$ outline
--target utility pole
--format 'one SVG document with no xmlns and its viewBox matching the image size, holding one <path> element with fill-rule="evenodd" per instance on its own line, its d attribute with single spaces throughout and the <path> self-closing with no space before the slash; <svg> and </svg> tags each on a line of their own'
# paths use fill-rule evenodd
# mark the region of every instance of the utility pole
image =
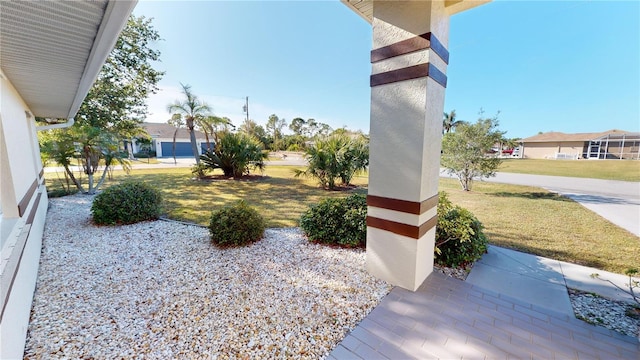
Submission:
<svg viewBox="0 0 640 360">
<path fill-rule="evenodd" d="M 244 106 L 243 105 L 243 110 L 246 114 L 246 121 L 248 124 L 249 118 L 249 110 L 248 99 L 248 95 L 246 98 L 246 102 Z"/>
</svg>

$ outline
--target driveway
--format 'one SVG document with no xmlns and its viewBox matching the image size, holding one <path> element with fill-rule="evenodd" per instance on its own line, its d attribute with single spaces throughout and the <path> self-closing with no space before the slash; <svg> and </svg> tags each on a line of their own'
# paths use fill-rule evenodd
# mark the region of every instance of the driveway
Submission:
<svg viewBox="0 0 640 360">
<path fill-rule="evenodd" d="M 482 181 L 504 183 L 539 187 L 554 192 L 561 194 L 570 198 L 615 224 L 640 237 L 640 182 L 634 182 L 567 177 L 508 173 L 497 173 L 496 176 Z M 452 177 L 442 168 L 441 177 Z"/>
</svg>

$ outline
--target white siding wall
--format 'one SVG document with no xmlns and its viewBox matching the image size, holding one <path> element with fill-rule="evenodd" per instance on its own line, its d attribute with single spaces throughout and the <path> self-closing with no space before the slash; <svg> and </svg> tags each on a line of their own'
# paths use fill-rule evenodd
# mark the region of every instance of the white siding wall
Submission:
<svg viewBox="0 0 640 360">
<path fill-rule="evenodd" d="M 0 72 L 1 87 L 0 92 L 0 196 L 1 210 L 0 215 L 1 265 L 0 282 L 2 309 L 2 317 L 0 321 L 0 339 L 1 349 L 0 358 L 5 359 L 22 358 L 31 305 L 36 281 L 48 200 L 41 176 L 42 165 L 40 159 L 34 120 L 29 109 L 5 75 Z"/>
</svg>

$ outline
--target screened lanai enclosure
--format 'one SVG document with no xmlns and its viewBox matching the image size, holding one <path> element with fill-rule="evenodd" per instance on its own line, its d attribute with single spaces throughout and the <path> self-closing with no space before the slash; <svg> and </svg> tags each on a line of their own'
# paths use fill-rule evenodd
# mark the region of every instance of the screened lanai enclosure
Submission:
<svg viewBox="0 0 640 360">
<path fill-rule="evenodd" d="M 633 133 L 609 134 L 593 139 L 586 143 L 583 153 L 583 158 L 588 159 L 611 159 L 640 160 L 640 133 L 635 132 Z"/>
</svg>

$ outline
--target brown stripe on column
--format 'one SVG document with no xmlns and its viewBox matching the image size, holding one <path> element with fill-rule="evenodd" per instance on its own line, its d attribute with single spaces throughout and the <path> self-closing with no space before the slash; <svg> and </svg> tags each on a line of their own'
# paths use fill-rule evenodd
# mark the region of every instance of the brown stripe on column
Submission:
<svg viewBox="0 0 640 360">
<path fill-rule="evenodd" d="M 42 194 L 43 193 L 39 192 L 36 198 L 33 206 L 26 221 L 27 226 L 28 225 L 32 224 L 38 209 Z"/>
<path fill-rule="evenodd" d="M 437 215 L 436 215 L 421 225 L 417 226 L 397 222 L 369 216 L 367 218 L 367 226 L 389 231 L 393 233 L 415 239 L 419 239 L 431 229 L 435 227 L 437 223 Z"/>
<path fill-rule="evenodd" d="M 31 186 L 18 205 L 19 216 L 21 217 L 23 216 L 34 193 L 38 186 L 38 179 L 35 179 Z"/>
<path fill-rule="evenodd" d="M 42 178 L 44 174 L 44 169 L 41 169 L 40 173 L 39 174 L 39 178 Z"/>
<path fill-rule="evenodd" d="M 367 205 L 369 206 L 391 210 L 412 214 L 419 215 L 424 213 L 437 205 L 438 201 L 438 196 L 437 194 L 421 202 L 415 202 L 404 200 L 383 197 L 372 195 L 367 195 Z"/>
<path fill-rule="evenodd" d="M 370 86 L 372 87 L 397 82 L 419 78 L 426 77 L 430 77 L 444 87 L 446 87 L 447 77 L 433 65 L 429 63 L 425 63 L 404 68 L 371 75 L 370 80 Z"/>
<path fill-rule="evenodd" d="M 449 59 L 449 52 L 435 36 L 430 32 L 383 47 L 371 51 L 371 63 L 373 63 L 417 51 L 430 48 L 448 65 Z"/>
</svg>

